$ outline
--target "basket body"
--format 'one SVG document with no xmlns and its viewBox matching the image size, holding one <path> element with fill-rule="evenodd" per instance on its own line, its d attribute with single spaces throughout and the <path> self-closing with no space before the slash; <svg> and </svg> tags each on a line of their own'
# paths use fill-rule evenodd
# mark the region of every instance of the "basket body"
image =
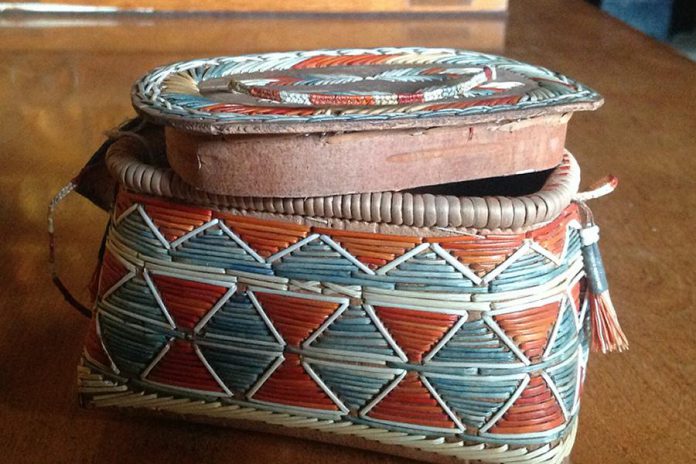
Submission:
<svg viewBox="0 0 696 464">
<path fill-rule="evenodd" d="M 80 175 L 56 196 L 50 210 L 74 188 L 111 212 L 102 254 L 93 311 L 67 298 L 92 321 L 79 372 L 82 400 L 93 407 L 135 408 L 202 421 L 348 445 L 432 462 L 497 463 L 566 463 L 573 444 L 588 353 L 588 333 L 601 350 L 627 347 L 613 309 L 597 244 L 598 232 L 584 201 L 605 193 L 602 187 L 579 195 L 580 168 L 564 147 L 567 122 L 574 111 L 596 110 L 604 101 L 596 92 L 560 73 L 501 57 L 462 50 L 409 47 L 302 51 L 199 59 L 159 67 L 136 81 L 130 97 L 139 116 L 123 125 L 95 154 Z M 71 297 L 57 276 L 53 278 L 67 297 Z M 49 233 L 53 241 L 53 216 L 49 216 Z"/>
<path fill-rule="evenodd" d="M 84 351 L 81 391 L 85 403 L 95 406 L 140 407 L 183 415 L 192 419 L 284 433 L 395 453 L 438 462 L 456 457 L 466 462 L 560 462 L 570 453 L 587 359 L 585 287 L 577 207 L 571 203 L 555 220 L 521 231 L 479 235 L 443 232 L 437 228 L 392 227 L 387 234 L 358 230 L 347 220 L 341 229 L 314 220 L 189 205 L 121 189 L 114 206 L 101 268 L 95 315 Z"/>
</svg>

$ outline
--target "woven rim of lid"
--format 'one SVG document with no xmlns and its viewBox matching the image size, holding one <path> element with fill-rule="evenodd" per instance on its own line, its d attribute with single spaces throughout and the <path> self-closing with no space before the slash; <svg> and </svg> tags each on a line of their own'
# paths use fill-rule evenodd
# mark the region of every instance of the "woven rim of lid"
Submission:
<svg viewBox="0 0 696 464">
<path fill-rule="evenodd" d="M 170 198 L 193 204 L 243 210 L 250 212 L 329 219 L 350 220 L 401 226 L 424 227 L 444 227 L 483 230 L 516 230 L 528 228 L 554 219 L 569 204 L 579 188 L 580 168 L 572 155 L 566 150 L 562 163 L 554 169 L 538 192 L 522 196 L 503 196 L 463 197 L 402 192 L 383 192 L 352 194 L 305 198 L 274 198 L 240 197 L 211 194 L 197 189 L 186 183 L 172 169 L 152 166 L 142 161 L 139 156 L 143 149 L 142 143 L 134 138 L 121 138 L 113 143 L 109 149 L 106 160 L 109 171 L 123 186 L 134 192 Z"/>
<path fill-rule="evenodd" d="M 479 124 L 493 121 L 529 118 L 551 113 L 566 113 L 583 110 L 594 110 L 603 104 L 603 98 L 593 90 L 568 77 L 545 68 L 499 56 L 457 49 L 412 47 L 402 48 L 385 47 L 372 49 L 346 49 L 301 51 L 206 58 L 179 62 L 157 68 L 139 79 L 134 85 L 131 92 L 132 102 L 138 113 L 152 121 L 190 131 L 213 134 L 254 133 L 321 132 L 337 130 L 363 130 Z M 245 111 L 220 111 L 205 108 L 221 106 L 216 102 L 198 94 L 198 84 L 210 78 L 218 78 L 241 73 L 287 70 L 324 56 L 331 58 L 331 63 L 360 64 L 363 55 L 368 63 L 376 58 L 394 57 L 396 64 L 429 64 L 447 66 L 490 66 L 517 75 L 522 79 L 534 81 L 537 86 L 512 103 L 509 98 L 485 99 L 477 104 L 464 100 L 449 108 L 449 103 L 428 105 L 399 105 L 374 109 L 354 108 L 347 111 L 343 107 L 329 113 L 321 108 L 309 115 L 294 114 L 297 108 L 288 108 L 289 113 L 249 114 Z M 166 81 L 177 75 L 176 91 L 167 88 Z"/>
</svg>

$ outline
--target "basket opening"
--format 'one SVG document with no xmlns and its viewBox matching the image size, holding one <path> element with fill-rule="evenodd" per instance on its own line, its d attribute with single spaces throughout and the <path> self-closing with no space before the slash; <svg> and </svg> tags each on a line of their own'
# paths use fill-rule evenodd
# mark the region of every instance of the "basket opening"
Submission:
<svg viewBox="0 0 696 464">
<path fill-rule="evenodd" d="M 416 194 L 451 195 L 454 196 L 522 196 L 532 194 L 539 191 L 553 171 L 552 169 L 542 171 L 526 173 L 508 176 L 504 176 L 435 185 L 426 186 L 405 190 L 405 192 Z"/>
</svg>

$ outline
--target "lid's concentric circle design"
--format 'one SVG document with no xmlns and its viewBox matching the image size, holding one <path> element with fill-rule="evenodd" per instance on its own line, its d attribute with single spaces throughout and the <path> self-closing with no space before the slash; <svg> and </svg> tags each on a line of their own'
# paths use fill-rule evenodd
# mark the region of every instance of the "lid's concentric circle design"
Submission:
<svg viewBox="0 0 696 464">
<path fill-rule="evenodd" d="M 461 125 L 503 118 L 508 112 L 513 120 L 542 114 L 594 109 L 603 101 L 597 93 L 572 79 L 546 69 L 498 56 L 453 49 L 411 48 L 378 48 L 305 51 L 211 58 L 176 63 L 156 69 L 136 82 L 132 94 L 133 104 L 140 113 L 165 124 L 205 133 L 237 133 L 316 132 L 328 130 L 354 130 Z"/>
</svg>

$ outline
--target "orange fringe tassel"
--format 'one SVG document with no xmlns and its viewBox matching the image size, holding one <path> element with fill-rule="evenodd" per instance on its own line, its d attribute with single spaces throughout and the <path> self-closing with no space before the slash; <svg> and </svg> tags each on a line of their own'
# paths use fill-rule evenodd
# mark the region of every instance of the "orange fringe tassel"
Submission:
<svg viewBox="0 0 696 464">
<path fill-rule="evenodd" d="M 608 290 L 598 294 L 590 293 L 589 298 L 590 298 L 592 333 L 591 350 L 604 353 L 616 351 L 621 352 L 629 349 L 629 344 L 627 338 L 622 330 L 613 304 Z"/>
</svg>

